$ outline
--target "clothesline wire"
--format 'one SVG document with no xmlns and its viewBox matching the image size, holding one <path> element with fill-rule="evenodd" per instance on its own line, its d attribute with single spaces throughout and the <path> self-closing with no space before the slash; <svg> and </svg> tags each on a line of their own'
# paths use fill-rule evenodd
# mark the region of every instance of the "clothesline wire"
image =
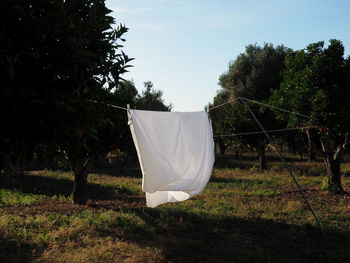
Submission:
<svg viewBox="0 0 350 263">
<path fill-rule="evenodd" d="M 255 131 L 255 132 L 237 133 L 228 134 L 222 135 L 214 135 L 214 137 L 227 137 L 236 136 L 247 135 L 258 134 L 265 133 L 262 131 Z M 294 130 L 299 130 L 304 128 L 308 128 L 306 125 L 305 127 L 287 128 L 283 129 L 267 130 L 266 131 L 267 133 L 280 132 Z"/>
<path fill-rule="evenodd" d="M 243 100 L 251 102 L 257 104 L 267 107 L 272 108 L 277 110 L 282 111 L 296 115 L 306 118 L 311 119 L 316 119 L 314 118 L 294 111 L 290 111 L 282 108 L 277 107 L 267 104 L 257 101 L 243 97 L 239 97 L 235 99 L 234 99 L 218 105 L 212 107 L 208 109 L 209 112 L 214 109 L 221 107 L 227 104 L 229 104 L 235 102 L 239 100 Z"/>
<path fill-rule="evenodd" d="M 240 97 L 237 98 L 229 101 L 215 106 L 210 108 L 208 108 L 208 112 L 214 109 L 225 105 L 231 103 L 241 100 L 244 100 L 259 104 L 273 108 L 283 111 L 291 113 L 302 116 L 304 117 L 313 119 L 312 117 L 301 114 L 276 107 L 246 98 Z M 258 132 L 257 130 L 256 132 L 238 133 L 234 134 L 220 135 L 214 135 L 214 137 L 229 137 L 233 136 L 250 135 L 264 133 L 263 131 Z M 265 131 L 269 133 L 275 132 L 279 132 L 291 130 L 299 130 L 305 128 L 310 128 L 308 127 L 302 127 L 298 128 L 289 128 L 272 130 Z M 106 104 L 104 104 L 108 106 L 117 109 L 125 110 L 126 111 L 130 110 L 130 108 L 127 108 L 107 103 Z M 87 100 L 89 101 L 97 104 L 100 102 L 93 100 Z"/>
<path fill-rule="evenodd" d="M 231 100 L 221 104 L 214 106 L 210 108 L 208 108 L 208 111 L 210 111 L 216 108 L 218 108 L 230 103 L 232 103 L 237 101 L 241 98 L 238 98 Z"/>
<path fill-rule="evenodd" d="M 242 97 L 237 97 L 239 98 L 234 99 L 218 105 L 208 108 L 208 112 L 210 112 L 212 110 L 237 101 L 240 100 L 245 100 L 254 103 L 258 104 L 275 109 L 286 112 L 301 116 L 307 118 L 311 119 L 315 119 L 315 118 L 296 112 L 287 110 L 277 107 L 267 104 L 257 101 Z M 109 106 L 110 107 L 127 111 L 128 109 L 125 107 L 123 107 L 107 103 L 105 105 Z M 96 103 L 100 103 L 94 100 L 87 100 Z"/>
<path fill-rule="evenodd" d="M 105 105 L 109 106 L 110 107 L 123 110 L 128 111 L 128 109 L 124 107 L 119 106 L 107 103 Z M 89 101 L 97 104 L 100 103 L 94 100 L 88 100 Z"/>
<path fill-rule="evenodd" d="M 245 99 L 240 99 L 240 101 L 243 105 L 250 113 L 260 128 L 264 133 L 267 138 L 275 149 L 281 160 L 285 168 L 289 170 L 290 175 L 297 186 L 299 191 L 301 194 L 307 206 L 308 207 L 320 228 L 323 234 L 325 234 L 324 230 L 323 232 L 323 227 L 319 219 L 308 200 L 305 193 L 304 192 L 293 173 L 291 168 L 287 165 L 286 161 L 279 149 L 275 143 L 266 131 L 261 123 L 253 112 L 248 106 L 244 100 Z"/>
<path fill-rule="evenodd" d="M 238 97 L 238 98 L 231 100 L 221 104 L 215 106 L 207 109 L 210 111 L 212 110 L 237 101 L 240 100 L 245 100 L 254 103 L 258 104 L 275 109 L 286 112 L 301 116 L 307 118 L 311 119 L 315 119 L 315 118 L 296 112 L 287 110 L 277 107 L 267 104 L 257 101 L 242 97 Z M 105 104 L 107 106 L 127 111 L 128 109 L 125 107 L 123 107 L 107 103 Z M 94 100 L 87 100 L 96 103 L 100 103 Z"/>
<path fill-rule="evenodd" d="M 106 104 L 109 106 L 114 108 L 121 109 L 126 111 L 129 109 L 122 107 L 110 104 Z"/>
<path fill-rule="evenodd" d="M 245 100 L 250 102 L 262 105 L 268 107 L 278 110 L 282 111 L 303 117 L 311 119 L 316 119 L 312 117 L 307 115 L 301 114 L 297 112 L 291 111 L 277 107 L 267 104 L 257 101 L 242 97 L 241 96 L 241 100 Z"/>
</svg>

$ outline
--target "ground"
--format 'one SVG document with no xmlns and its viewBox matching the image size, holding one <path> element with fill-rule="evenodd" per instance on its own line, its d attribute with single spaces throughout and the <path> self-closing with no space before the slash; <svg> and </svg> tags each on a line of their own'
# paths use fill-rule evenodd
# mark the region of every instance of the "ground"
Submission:
<svg viewBox="0 0 350 263">
<path fill-rule="evenodd" d="M 141 190 L 141 178 L 137 176 L 112 176 L 107 173 L 94 173 L 89 176 L 89 201 L 86 206 L 72 205 L 71 194 L 73 185 L 72 176 L 69 172 L 43 170 L 37 171 L 28 171 L 24 176 L 0 178 L 0 262 L 348 262 L 350 255 L 350 197 L 332 195 L 321 188 L 325 178 L 322 162 L 315 162 L 311 165 L 292 159 L 291 165 L 310 202 L 321 221 L 323 229 L 318 226 L 310 212 L 307 208 L 289 175 L 280 162 L 270 157 L 269 169 L 265 171 L 255 168 L 257 162 L 248 155 L 243 161 L 233 161 L 232 156 L 218 158 L 210 182 L 203 193 L 189 200 L 179 203 L 162 205 L 154 209 L 145 207 L 144 195 Z M 349 190 L 350 180 L 347 176 L 350 170 L 350 163 L 345 163 L 342 167 L 344 188 Z"/>
</svg>

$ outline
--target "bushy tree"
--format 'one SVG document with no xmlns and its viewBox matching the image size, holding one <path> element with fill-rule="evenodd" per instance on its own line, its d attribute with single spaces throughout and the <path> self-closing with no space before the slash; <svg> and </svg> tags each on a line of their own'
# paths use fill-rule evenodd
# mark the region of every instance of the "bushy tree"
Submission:
<svg viewBox="0 0 350 263">
<path fill-rule="evenodd" d="M 324 42 L 319 42 L 311 44 L 304 49 L 293 52 L 289 54 L 286 60 L 286 68 L 283 74 L 283 81 L 280 90 L 275 90 L 271 100 L 274 105 L 296 111 L 312 117 L 312 119 L 302 119 L 297 116 L 292 116 L 279 113 L 279 118 L 288 122 L 290 126 L 299 125 L 308 125 L 317 130 L 322 148 L 322 154 L 327 171 L 328 183 L 328 190 L 340 193 L 344 192 L 341 182 L 341 173 L 340 166 L 342 158 L 349 144 L 350 118 L 349 104 L 350 98 L 350 63 L 349 58 L 344 58 L 344 48 L 341 41 L 332 39 L 328 47 L 324 47 Z"/>
<path fill-rule="evenodd" d="M 111 11 L 105 6 L 104 0 L 27 0 L 5 0 L 0 2 L 0 72 L 3 86 L 0 92 L 3 127 L 0 132 L 0 138 L 3 169 L 10 163 L 15 163 L 20 155 L 30 159 L 34 154 L 51 156 L 59 154 L 63 155 L 73 170 L 75 178 L 74 203 L 86 203 L 85 187 L 87 178 L 89 160 L 98 156 L 104 151 L 98 146 L 101 141 L 101 133 L 112 120 L 106 117 L 110 111 L 104 102 L 110 101 L 111 90 L 117 86 L 121 75 L 125 72 L 130 58 L 120 51 L 122 36 L 128 29 L 124 26 L 113 28 L 114 19 L 108 15 Z M 91 101 L 103 102 L 97 104 Z"/>
<path fill-rule="evenodd" d="M 220 76 L 219 83 L 222 89 L 225 93 L 229 94 L 228 99 L 232 99 L 240 97 L 244 97 L 262 102 L 268 101 L 273 89 L 278 89 L 282 79 L 280 74 L 284 67 L 284 59 L 289 50 L 283 46 L 279 46 L 275 47 L 271 44 L 266 44 L 262 47 L 255 45 L 248 45 L 244 53 L 240 54 L 234 61 L 230 62 L 228 70 Z M 258 131 L 259 127 L 246 109 L 242 105 L 240 110 L 231 110 L 229 114 L 229 119 L 234 127 L 236 132 L 241 132 Z M 263 106 L 249 105 L 258 118 L 264 125 L 265 129 L 274 129 L 279 128 L 281 124 L 277 122 L 273 112 L 269 109 Z M 249 144 L 257 150 L 260 162 L 260 167 L 264 169 L 266 165 L 265 148 L 269 142 L 263 134 L 249 137 L 239 138 L 244 142 Z"/>
<path fill-rule="evenodd" d="M 167 105 L 164 103 L 163 96 L 163 92 L 160 90 L 154 89 L 154 84 L 150 81 L 146 81 L 148 82 L 144 82 L 144 89 L 141 94 L 139 94 L 137 98 L 136 105 L 137 109 L 145 110 L 164 111 L 170 111 L 172 107 L 172 105 L 171 104 Z"/>
<path fill-rule="evenodd" d="M 108 135 L 106 137 L 106 146 L 108 152 L 117 149 L 125 153 L 134 155 L 135 153 L 132 139 L 129 126 L 126 112 L 122 110 L 109 107 L 109 113 L 108 115 L 111 120 L 109 123 L 109 127 L 105 127 L 105 130 Z M 133 81 L 121 81 L 111 95 L 109 103 L 112 105 L 117 105 L 125 107 L 129 104 L 131 108 L 135 108 L 136 106 L 139 95 L 138 91 Z M 112 145 L 109 138 L 115 138 Z"/>
</svg>

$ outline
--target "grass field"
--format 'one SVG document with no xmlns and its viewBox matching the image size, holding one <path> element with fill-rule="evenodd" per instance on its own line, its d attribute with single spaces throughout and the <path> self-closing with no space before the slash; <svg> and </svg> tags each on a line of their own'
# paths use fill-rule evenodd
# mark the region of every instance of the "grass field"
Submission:
<svg viewBox="0 0 350 263">
<path fill-rule="evenodd" d="M 91 174 L 89 178 L 89 203 L 85 206 L 72 205 L 71 194 L 73 183 L 71 174 L 66 172 L 42 170 L 28 172 L 25 176 L 0 178 L 0 262 L 350 262 L 350 196 L 332 196 L 322 189 L 324 174 L 322 163 L 309 164 L 295 161 L 292 165 L 299 180 L 324 227 L 324 234 L 320 229 L 305 205 L 287 172 L 278 161 L 270 163 L 270 170 L 264 171 L 255 168 L 256 164 L 252 157 L 238 163 L 226 158 L 218 158 L 211 180 L 203 193 L 185 202 L 164 205 L 154 209 L 146 208 L 143 194 L 141 190 L 141 178 L 124 176 L 120 177 L 103 174 Z M 350 180 L 347 176 L 343 180 L 345 190 L 349 190 Z M 345 163 L 342 168 L 346 176 L 350 170 L 350 163 Z"/>
</svg>

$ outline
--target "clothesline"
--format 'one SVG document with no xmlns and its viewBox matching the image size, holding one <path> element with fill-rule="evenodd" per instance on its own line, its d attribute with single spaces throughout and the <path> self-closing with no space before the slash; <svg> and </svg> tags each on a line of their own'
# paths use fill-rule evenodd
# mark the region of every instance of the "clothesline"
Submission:
<svg viewBox="0 0 350 263">
<path fill-rule="evenodd" d="M 108 106 L 119 109 L 126 110 L 126 111 L 129 109 L 122 107 L 110 104 L 107 104 Z"/>
<path fill-rule="evenodd" d="M 223 106 L 240 100 L 244 100 L 258 104 L 268 107 L 276 109 L 282 111 L 290 113 L 301 116 L 306 118 L 313 119 L 317 119 L 303 114 L 301 114 L 297 112 L 291 111 L 284 109 L 260 102 L 246 98 L 242 97 L 237 97 L 239 98 L 234 99 L 218 105 L 208 108 L 208 112 L 210 112 L 210 111 Z M 106 103 L 106 105 L 114 108 L 123 110 L 127 111 L 128 109 L 128 108 L 115 105 Z M 94 100 L 87 100 L 96 103 L 100 103 Z"/>
<path fill-rule="evenodd" d="M 244 100 L 258 104 L 272 108 L 286 112 L 312 119 L 314 119 L 315 118 L 306 115 L 276 107 L 243 97 L 239 97 L 237 98 L 207 109 L 209 113 L 212 110 L 230 103 L 233 103 L 240 100 Z M 262 131 L 255 131 L 257 132 L 238 133 L 234 134 L 219 135 L 215 135 L 212 137 L 227 137 L 238 136 L 249 135 L 265 133 Z M 275 132 L 279 132 L 293 130 L 299 130 L 305 128 L 310 128 L 308 127 L 298 127 L 296 128 L 287 128 L 283 129 L 267 130 L 266 132 L 270 133 Z M 104 104 L 110 107 L 127 111 L 130 109 L 128 108 L 106 103 L 108 104 Z M 94 100 L 88 100 L 95 103 L 100 103 Z"/>
<path fill-rule="evenodd" d="M 217 108 L 224 106 L 224 105 L 238 101 L 240 98 L 241 97 L 234 99 L 224 103 L 214 106 L 210 108 L 208 108 L 208 111 L 210 111 Z"/>
<path fill-rule="evenodd" d="M 313 117 L 298 113 L 298 112 L 291 111 L 283 109 L 278 107 L 272 106 L 268 104 L 263 103 L 253 100 L 246 98 L 241 97 L 240 99 L 244 100 L 258 104 L 268 107 L 282 111 L 289 113 L 290 113 L 303 117 L 311 119 L 315 119 L 317 118 L 313 118 Z"/>
<path fill-rule="evenodd" d="M 227 137 L 238 136 L 247 135 L 260 134 L 265 133 L 262 131 L 255 131 L 255 132 L 237 133 L 228 134 L 222 135 L 215 135 L 212 137 Z M 267 133 L 280 132 L 292 130 L 299 130 L 305 128 L 310 128 L 308 127 L 299 127 L 295 128 L 290 128 L 280 129 L 270 130 L 266 130 Z"/>
<path fill-rule="evenodd" d="M 111 104 L 106 103 L 105 105 L 109 106 L 110 107 L 123 110 L 127 111 L 128 109 L 124 107 L 118 106 Z M 100 103 L 94 100 L 88 100 L 89 101 L 97 104 Z"/>
<path fill-rule="evenodd" d="M 311 119 L 315 119 L 313 117 L 298 113 L 298 112 L 291 111 L 277 107 L 267 104 L 257 101 L 253 100 L 243 97 L 239 97 L 234 99 L 218 105 L 212 107 L 208 109 L 208 113 L 209 112 L 214 109 L 221 107 L 227 104 L 233 103 L 237 101 L 243 100 L 247 101 L 264 106 L 282 111 L 303 117 Z"/>
<path fill-rule="evenodd" d="M 220 104 L 208 109 L 208 112 L 214 109 L 233 102 L 240 101 L 243 105 L 250 113 L 254 119 L 261 129 L 261 132 L 252 132 L 249 134 L 264 133 L 267 138 L 276 150 L 281 159 L 283 163 L 285 168 L 289 170 L 290 175 L 297 186 L 299 191 L 301 195 L 316 221 L 322 231 L 323 231 L 322 225 L 316 214 L 308 200 L 303 190 L 294 175 L 291 168 L 287 165 L 285 159 L 275 143 L 269 135 L 268 132 L 273 132 L 273 130 L 267 131 L 264 128 L 253 112 L 246 103 L 246 101 L 254 103 L 275 109 L 293 114 L 307 118 L 311 119 L 315 119 L 315 118 L 295 112 L 276 107 L 260 102 L 253 100 L 245 98 L 240 97 L 233 100 Z M 128 111 L 129 109 L 129 104 L 127 108 L 126 108 L 110 104 L 105 104 L 114 108 L 123 110 Z M 297 129 L 295 128 L 280 129 L 280 131 L 285 130 Z M 96 101 L 92 101 L 90 102 L 99 103 Z M 238 136 L 237 135 L 229 135 L 232 136 Z M 182 199 L 184 200 L 188 198 Z M 225 135 L 220 135 L 223 136 Z"/>
</svg>

